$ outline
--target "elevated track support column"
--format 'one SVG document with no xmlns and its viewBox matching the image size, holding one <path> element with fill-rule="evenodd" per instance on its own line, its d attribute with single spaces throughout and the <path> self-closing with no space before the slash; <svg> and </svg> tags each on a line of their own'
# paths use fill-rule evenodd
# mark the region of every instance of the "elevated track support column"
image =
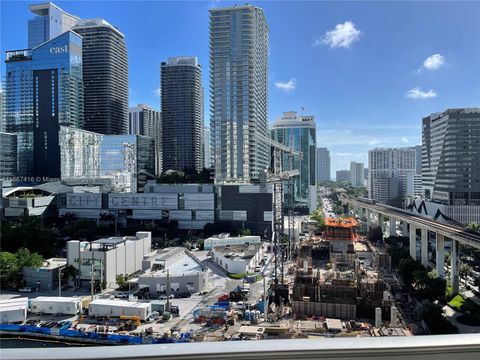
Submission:
<svg viewBox="0 0 480 360">
<path fill-rule="evenodd" d="M 437 233 L 436 234 L 436 270 L 437 276 L 443 279 L 445 275 L 445 254 L 444 239 L 444 235 Z"/>
<path fill-rule="evenodd" d="M 428 267 L 428 232 L 426 228 L 421 228 L 421 261 L 423 266 Z"/>
<path fill-rule="evenodd" d="M 415 225 L 411 223 L 411 224 L 408 225 L 410 226 L 409 235 L 410 240 L 409 243 L 409 249 L 410 255 L 415 261 L 416 259 L 416 230 Z"/>
<path fill-rule="evenodd" d="M 408 223 L 406 221 L 402 221 L 401 230 L 401 232 L 402 236 L 407 237 L 409 236 L 408 227 Z"/>
<path fill-rule="evenodd" d="M 458 245 L 458 241 L 452 239 L 451 254 L 450 253 L 451 263 L 451 271 L 450 278 L 452 291 L 452 295 L 454 295 L 458 294 L 459 290 L 459 281 L 458 264 L 457 253 Z"/>
<path fill-rule="evenodd" d="M 397 235 L 396 230 L 396 219 L 393 217 L 389 217 L 389 236 L 395 236 Z"/>
</svg>

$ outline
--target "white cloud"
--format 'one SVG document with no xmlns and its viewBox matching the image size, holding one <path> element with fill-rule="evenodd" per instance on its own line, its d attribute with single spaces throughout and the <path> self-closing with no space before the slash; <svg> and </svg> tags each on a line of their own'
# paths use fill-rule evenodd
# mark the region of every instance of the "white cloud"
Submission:
<svg viewBox="0 0 480 360">
<path fill-rule="evenodd" d="M 400 141 L 403 143 L 409 143 L 410 142 L 408 138 L 404 136 L 403 136 Z"/>
<path fill-rule="evenodd" d="M 160 87 L 152 91 L 156 97 L 160 97 L 161 91 Z"/>
<path fill-rule="evenodd" d="M 352 43 L 359 40 L 363 33 L 355 27 L 354 23 L 350 21 L 346 21 L 342 24 L 337 24 L 334 29 L 328 31 L 322 36 L 318 36 L 314 37 L 313 41 L 313 45 L 316 46 L 323 44 L 329 45 L 332 48 L 339 48 L 337 47 L 349 48 Z"/>
<path fill-rule="evenodd" d="M 434 54 L 430 56 L 423 62 L 423 67 L 427 69 L 428 70 L 434 70 L 440 68 L 445 62 L 445 57 L 440 54 Z"/>
<path fill-rule="evenodd" d="M 283 91 L 288 92 L 295 90 L 296 86 L 296 80 L 294 77 L 287 82 L 281 82 L 283 81 L 275 82 L 274 84 L 277 88 Z"/>
<path fill-rule="evenodd" d="M 437 96 L 437 93 L 432 89 L 425 91 L 418 87 L 411 88 L 413 89 L 408 90 L 406 94 L 406 98 L 416 99 L 420 99 L 433 98 Z"/>
<path fill-rule="evenodd" d="M 370 146 L 374 146 L 380 144 L 382 141 L 378 139 L 374 138 L 375 139 L 371 139 L 368 143 Z"/>
</svg>

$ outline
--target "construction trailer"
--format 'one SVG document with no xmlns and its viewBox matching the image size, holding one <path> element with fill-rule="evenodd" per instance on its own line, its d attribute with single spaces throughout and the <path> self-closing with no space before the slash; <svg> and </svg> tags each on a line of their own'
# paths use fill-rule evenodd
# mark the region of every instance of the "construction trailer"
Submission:
<svg viewBox="0 0 480 360">
<path fill-rule="evenodd" d="M 133 316 L 138 316 L 140 320 L 144 321 L 149 318 L 149 317 L 152 312 L 152 307 L 150 303 L 128 301 L 122 300 L 97 299 L 90 302 L 89 309 L 89 315 L 92 317 L 110 317 Z"/>
<path fill-rule="evenodd" d="M 64 297 L 37 297 L 37 298 L 29 300 L 29 309 L 32 313 L 39 314 L 53 314 L 72 315 L 76 315 L 82 311 L 82 298 Z"/>
<path fill-rule="evenodd" d="M 28 298 L 24 297 L 25 298 L 17 298 L 0 301 L 0 323 L 22 323 L 26 321 L 27 314 L 28 310 Z"/>
</svg>

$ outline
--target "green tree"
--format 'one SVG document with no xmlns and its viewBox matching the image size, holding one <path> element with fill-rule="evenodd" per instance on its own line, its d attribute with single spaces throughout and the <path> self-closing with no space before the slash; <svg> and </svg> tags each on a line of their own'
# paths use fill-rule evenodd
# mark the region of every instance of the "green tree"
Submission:
<svg viewBox="0 0 480 360">
<path fill-rule="evenodd" d="M 320 231 L 323 231 L 325 228 L 325 220 L 324 215 L 321 209 L 316 209 L 312 214 L 310 217 L 313 221 L 315 221 L 317 226 Z"/>
<path fill-rule="evenodd" d="M 476 223 L 472 222 L 474 223 L 470 223 L 467 227 L 468 230 L 474 232 L 480 233 L 480 224 Z"/>
<path fill-rule="evenodd" d="M 244 229 L 240 229 L 238 232 L 239 235 L 242 236 L 248 236 L 252 235 L 252 233 L 250 229 L 246 228 Z"/>
<path fill-rule="evenodd" d="M 19 271 L 15 254 L 8 252 L 0 252 L 0 287 L 5 288 L 15 287 L 18 280 L 17 277 Z"/>
<path fill-rule="evenodd" d="M 127 276 L 122 274 L 118 274 L 116 277 L 116 282 L 119 288 L 123 290 L 128 289 L 128 280 Z"/>
</svg>

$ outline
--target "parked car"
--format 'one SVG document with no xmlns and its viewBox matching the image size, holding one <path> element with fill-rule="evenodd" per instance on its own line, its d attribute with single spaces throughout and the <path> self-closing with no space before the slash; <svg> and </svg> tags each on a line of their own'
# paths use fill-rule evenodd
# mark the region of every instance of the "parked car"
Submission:
<svg viewBox="0 0 480 360">
<path fill-rule="evenodd" d="M 174 297 L 173 293 L 172 295 L 171 293 L 168 297 L 165 293 L 164 295 L 160 295 L 159 298 L 159 299 L 164 300 L 168 299 L 166 298 L 173 299 Z"/>
<path fill-rule="evenodd" d="M 126 299 L 130 296 L 129 295 L 128 293 L 118 293 L 114 295 L 116 297 L 114 298 Z"/>
</svg>

